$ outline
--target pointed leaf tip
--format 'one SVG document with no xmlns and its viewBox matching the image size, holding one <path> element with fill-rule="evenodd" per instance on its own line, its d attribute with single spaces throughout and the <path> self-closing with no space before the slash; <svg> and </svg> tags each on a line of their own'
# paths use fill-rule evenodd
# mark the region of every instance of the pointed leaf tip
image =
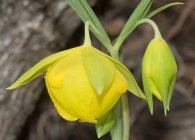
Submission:
<svg viewBox="0 0 195 140">
<path fill-rule="evenodd" d="M 16 88 L 18 88 L 13 85 L 10 86 L 5 89 L 8 90 L 12 90 Z"/>
<path fill-rule="evenodd" d="M 167 108 L 164 108 L 164 115 L 167 116 L 167 110 L 168 112 Z"/>
</svg>

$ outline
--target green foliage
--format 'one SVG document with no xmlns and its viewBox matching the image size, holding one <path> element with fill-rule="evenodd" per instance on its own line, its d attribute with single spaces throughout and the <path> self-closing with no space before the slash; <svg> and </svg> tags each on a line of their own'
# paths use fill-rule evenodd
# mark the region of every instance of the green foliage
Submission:
<svg viewBox="0 0 195 140">
<path fill-rule="evenodd" d="M 177 5 L 183 4 L 185 3 L 177 2 L 172 2 L 174 3 L 170 3 L 158 8 L 151 12 L 146 15 L 145 18 L 150 18 L 154 16 L 160 12 L 169 8 L 170 7 Z"/>
<path fill-rule="evenodd" d="M 91 30 L 99 40 L 103 45 L 104 43 L 104 45 L 109 51 L 109 47 L 111 47 L 111 42 L 107 34 L 99 21 L 97 17 L 89 5 L 86 0 L 67 0 L 68 3 L 81 19 L 84 23 L 88 21 L 90 22 L 91 26 L 90 25 L 91 29 L 90 27 Z"/>
<path fill-rule="evenodd" d="M 114 124 L 114 117 L 112 113 L 110 112 L 107 113 L 103 116 L 97 120 L 96 126 L 96 130 L 98 137 L 99 138 L 105 135 L 106 134 L 113 128 Z"/>
<path fill-rule="evenodd" d="M 122 140 L 123 138 L 123 128 L 124 130 L 123 125 L 124 121 L 123 123 L 122 107 L 122 100 L 119 100 L 117 104 L 115 106 L 112 111 L 114 118 L 115 123 L 111 130 L 110 131 L 111 136 L 112 140 Z"/>
<path fill-rule="evenodd" d="M 134 29 L 136 24 L 143 16 L 144 15 L 146 14 L 149 9 L 150 5 L 151 7 L 152 0 L 142 0 L 132 14 L 129 18 L 122 30 L 115 43 L 114 46 L 115 47 L 119 49 L 124 41 L 130 34 Z"/>
</svg>

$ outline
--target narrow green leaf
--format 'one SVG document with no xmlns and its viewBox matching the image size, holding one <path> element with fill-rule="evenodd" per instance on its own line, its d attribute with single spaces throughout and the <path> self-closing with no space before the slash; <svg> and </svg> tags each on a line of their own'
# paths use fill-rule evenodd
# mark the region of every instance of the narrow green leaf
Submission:
<svg viewBox="0 0 195 140">
<path fill-rule="evenodd" d="M 152 3 L 153 2 L 151 2 L 146 9 L 143 14 L 141 18 L 140 19 L 144 18 L 148 13 L 149 9 L 150 10 Z"/>
<path fill-rule="evenodd" d="M 103 116 L 97 120 L 96 126 L 96 130 L 98 137 L 99 138 L 100 138 L 109 132 L 114 125 L 114 117 L 112 113 L 110 112 L 107 113 Z"/>
<path fill-rule="evenodd" d="M 112 111 L 114 118 L 114 123 L 115 121 L 114 125 L 110 131 L 111 136 L 112 140 L 121 140 L 123 137 L 123 122 L 122 109 L 122 105 L 121 98 L 117 103 L 112 110 Z"/>
<path fill-rule="evenodd" d="M 161 7 L 156 9 L 145 16 L 145 18 L 150 18 L 157 14 L 158 13 L 162 11 L 167 9 L 167 8 L 177 5 L 185 4 L 184 3 L 178 2 L 172 2 L 174 3 L 170 3 Z"/>
<path fill-rule="evenodd" d="M 74 51 L 77 51 L 75 50 L 79 48 L 73 48 L 73 49 L 62 51 L 51 55 L 45 58 L 40 61 L 26 72 L 15 82 L 9 87 L 6 89 L 13 89 L 21 86 L 29 82 L 38 76 L 44 71 L 55 61 L 60 58 L 68 55 Z"/>
<path fill-rule="evenodd" d="M 83 6 L 86 10 L 88 14 L 88 16 L 91 20 L 92 22 L 99 31 L 109 40 L 110 40 L 108 37 L 108 36 L 101 24 L 93 11 L 89 5 L 86 0 L 79 0 L 82 4 Z"/>
<path fill-rule="evenodd" d="M 68 3 L 81 19 L 85 24 L 86 21 L 90 21 L 90 23 L 91 23 L 93 27 L 91 29 L 92 31 L 95 35 L 100 41 L 101 42 L 106 46 L 111 45 L 111 42 L 107 34 L 99 21 L 97 17 L 89 5 L 86 0 L 67 0 Z"/>
<path fill-rule="evenodd" d="M 106 40 L 104 36 L 102 35 L 100 31 L 98 31 L 98 29 L 92 24 L 90 24 L 90 28 L 93 32 L 94 34 L 98 39 L 104 46 L 108 51 L 109 52 L 110 52 L 113 46 L 112 46 L 111 42 Z"/>
<path fill-rule="evenodd" d="M 113 80 L 115 73 L 115 68 L 112 62 L 101 54 L 104 54 L 102 53 L 93 47 L 89 46 L 88 46 L 83 49 L 82 49 L 81 53 L 84 66 L 86 73 L 91 83 L 96 90 L 99 96 L 108 88 Z"/>
<path fill-rule="evenodd" d="M 152 2 L 152 0 L 142 0 L 135 10 L 134 11 L 126 23 L 120 34 L 115 43 L 114 46 L 115 47 L 119 48 L 122 44 L 124 41 L 133 30 L 138 20 L 140 20 L 144 14 L 148 9 L 148 6 L 149 8 Z"/>
</svg>

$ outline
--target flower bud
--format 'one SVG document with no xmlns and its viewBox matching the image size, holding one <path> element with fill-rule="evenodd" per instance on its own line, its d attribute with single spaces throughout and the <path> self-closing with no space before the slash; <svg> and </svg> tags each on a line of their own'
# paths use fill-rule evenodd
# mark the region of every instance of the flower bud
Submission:
<svg viewBox="0 0 195 140">
<path fill-rule="evenodd" d="M 95 119 L 101 116 L 106 112 L 112 108 L 114 104 L 118 101 L 119 97 L 126 91 L 128 87 L 127 82 L 123 75 L 117 70 L 112 62 L 102 55 L 98 53 L 96 49 L 88 46 L 86 47 L 82 47 L 70 55 L 60 59 L 50 66 L 45 76 L 47 88 L 50 96 L 54 104 L 58 111 L 64 119 L 72 121 L 80 119 L 82 121 L 92 122 L 96 122 Z"/>
<path fill-rule="evenodd" d="M 119 62 L 111 57 L 103 53 L 91 46 L 87 45 L 83 45 L 72 49 L 56 53 L 45 58 L 39 62 L 25 73 L 13 84 L 6 89 L 13 89 L 23 85 L 27 83 L 38 76 L 46 70 L 45 80 L 46 84 L 50 97 L 53 102 L 55 107 L 60 115 L 65 119 L 70 121 L 81 120 L 79 121 L 91 122 L 95 123 L 96 119 L 100 117 L 110 110 L 116 103 L 122 94 L 126 92 L 127 89 L 139 97 L 144 98 L 145 97 L 138 85 L 133 76 L 127 68 Z"/>
<path fill-rule="evenodd" d="M 143 84 L 147 102 L 148 102 L 151 113 L 153 113 L 153 102 L 152 95 L 154 94 L 159 100 L 163 102 L 164 110 L 166 115 L 167 111 L 169 108 L 171 98 L 175 83 L 177 70 L 177 65 L 174 57 L 167 43 L 161 38 L 154 38 L 149 44 L 144 55 L 142 65 L 142 76 Z"/>
</svg>

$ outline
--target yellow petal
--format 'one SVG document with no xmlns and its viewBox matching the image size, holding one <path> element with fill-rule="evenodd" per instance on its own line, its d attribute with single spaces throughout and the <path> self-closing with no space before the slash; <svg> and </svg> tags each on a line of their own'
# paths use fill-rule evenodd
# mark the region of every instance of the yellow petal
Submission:
<svg viewBox="0 0 195 140">
<path fill-rule="evenodd" d="M 80 119 L 82 121 L 92 122 L 96 122 L 89 109 L 90 104 L 91 100 L 91 95 L 96 94 L 89 81 L 86 76 L 83 65 L 82 66 L 81 53 L 82 52 L 78 51 L 74 53 L 62 59 L 61 59 L 57 62 L 50 68 L 49 69 L 46 75 L 46 80 L 48 84 L 50 90 L 51 98 L 55 98 L 61 106 L 63 106 L 64 111 L 68 112 L 73 116 L 76 118 Z M 58 111 L 62 111 L 59 108 Z"/>
<path fill-rule="evenodd" d="M 92 101 L 92 108 L 91 110 L 94 116 L 97 116 L 97 118 L 102 115 L 108 111 L 115 105 L 119 98 L 120 98 L 121 94 L 125 93 L 128 88 L 128 84 L 127 81 L 121 73 L 120 73 L 117 69 L 116 74 L 112 83 L 111 84 L 111 85 L 108 89 L 104 94 L 101 95 L 103 96 L 99 96 L 95 99 L 98 99 L 99 104 L 95 105 Z"/>
<path fill-rule="evenodd" d="M 68 111 L 69 110 L 66 110 L 63 106 L 55 97 L 52 92 L 50 88 L 50 85 L 49 87 L 46 79 L 46 85 L 51 99 L 54 104 L 54 105 L 56 108 L 59 114 L 65 119 L 71 121 L 75 121 L 79 119 L 71 115 Z"/>
</svg>

